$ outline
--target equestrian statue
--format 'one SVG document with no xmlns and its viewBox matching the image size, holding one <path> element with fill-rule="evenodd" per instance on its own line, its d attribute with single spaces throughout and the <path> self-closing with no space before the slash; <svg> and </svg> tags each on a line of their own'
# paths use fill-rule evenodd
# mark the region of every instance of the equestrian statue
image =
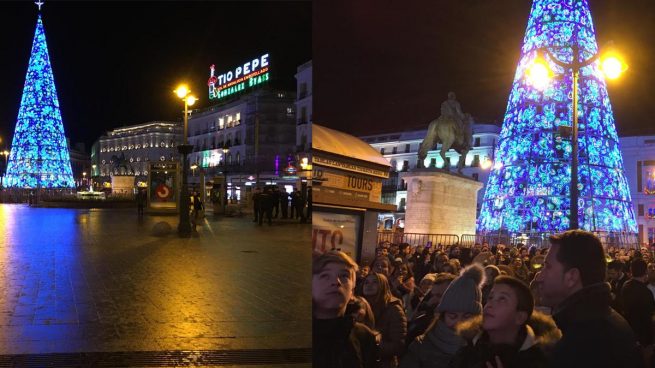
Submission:
<svg viewBox="0 0 655 368">
<path fill-rule="evenodd" d="M 130 174 L 134 171 L 132 166 L 127 160 L 125 157 L 124 153 L 121 153 L 120 157 L 116 155 L 112 155 L 111 162 L 115 171 L 120 173 L 123 172 L 129 174 Z M 119 170 L 124 167 L 124 171 Z"/>
<path fill-rule="evenodd" d="M 448 94 L 448 99 L 441 104 L 441 116 L 430 122 L 426 136 L 419 147 L 418 158 L 418 164 L 421 168 L 429 150 L 432 150 L 437 144 L 441 143 L 440 155 L 444 162 L 444 169 L 450 170 L 450 165 L 446 155 L 449 149 L 454 149 L 460 156 L 457 166 L 458 173 L 461 174 L 465 162 L 466 156 L 472 146 L 472 130 L 473 120 L 470 114 L 462 112 L 461 107 L 453 91 Z"/>
</svg>

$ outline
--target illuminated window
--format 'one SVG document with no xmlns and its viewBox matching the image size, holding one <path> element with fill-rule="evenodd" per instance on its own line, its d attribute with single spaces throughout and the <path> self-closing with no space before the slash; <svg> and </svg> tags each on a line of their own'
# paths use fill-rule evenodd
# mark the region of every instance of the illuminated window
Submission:
<svg viewBox="0 0 655 368">
<path fill-rule="evenodd" d="M 223 129 L 224 127 L 224 118 L 219 118 L 219 129 Z"/>
<path fill-rule="evenodd" d="M 241 121 L 241 119 L 240 112 L 239 112 L 237 113 L 236 114 L 236 119 L 235 117 L 236 123 L 235 125 L 239 125 Z"/>
</svg>

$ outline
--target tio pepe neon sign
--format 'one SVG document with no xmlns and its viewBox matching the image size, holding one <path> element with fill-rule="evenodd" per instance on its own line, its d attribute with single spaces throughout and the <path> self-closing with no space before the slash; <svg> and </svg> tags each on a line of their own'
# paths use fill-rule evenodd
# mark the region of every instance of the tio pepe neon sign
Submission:
<svg viewBox="0 0 655 368">
<path fill-rule="evenodd" d="M 269 80 L 269 54 L 267 53 L 259 57 L 240 65 L 234 69 L 219 75 L 215 75 L 215 65 L 210 65 L 210 77 L 208 81 L 209 93 L 210 100 L 220 99 L 244 90 L 247 88 L 256 86 Z"/>
</svg>

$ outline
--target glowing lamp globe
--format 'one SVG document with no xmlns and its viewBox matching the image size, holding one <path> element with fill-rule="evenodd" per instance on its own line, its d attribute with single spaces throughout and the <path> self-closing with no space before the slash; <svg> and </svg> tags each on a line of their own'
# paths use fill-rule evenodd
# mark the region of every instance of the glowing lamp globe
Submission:
<svg viewBox="0 0 655 368">
<path fill-rule="evenodd" d="M 181 85 L 174 91 L 179 98 L 183 98 L 187 96 L 190 91 L 186 85 Z"/>
<path fill-rule="evenodd" d="M 627 69 L 627 65 L 619 58 L 613 55 L 605 58 L 601 61 L 601 69 L 606 77 L 609 79 L 616 79 L 621 76 L 622 73 Z"/>
<path fill-rule="evenodd" d="M 196 97 L 191 95 L 191 96 L 186 97 L 186 101 L 189 106 L 195 105 L 194 104 L 197 100 L 197 98 Z"/>
<path fill-rule="evenodd" d="M 540 90 L 545 89 L 548 85 L 552 77 L 552 72 L 545 60 L 540 57 L 537 57 L 528 68 L 526 73 L 528 81 L 531 85 Z"/>
</svg>

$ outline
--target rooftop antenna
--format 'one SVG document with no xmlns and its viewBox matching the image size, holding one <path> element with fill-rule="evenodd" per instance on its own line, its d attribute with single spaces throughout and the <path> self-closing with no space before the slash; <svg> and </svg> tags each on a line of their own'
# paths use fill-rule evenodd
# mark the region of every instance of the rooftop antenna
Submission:
<svg viewBox="0 0 655 368">
<path fill-rule="evenodd" d="M 38 6 L 39 13 L 41 11 L 41 7 L 44 3 L 43 1 L 39 0 L 34 3 Z"/>
</svg>

